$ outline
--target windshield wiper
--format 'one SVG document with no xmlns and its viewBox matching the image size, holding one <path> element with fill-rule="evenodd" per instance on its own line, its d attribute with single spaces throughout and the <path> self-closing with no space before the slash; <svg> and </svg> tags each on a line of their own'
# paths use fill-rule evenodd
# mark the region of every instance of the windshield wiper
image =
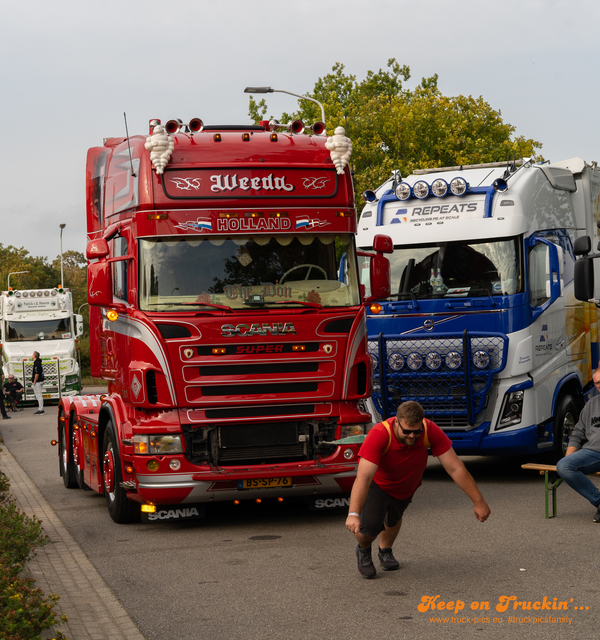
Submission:
<svg viewBox="0 0 600 640">
<path fill-rule="evenodd" d="M 268 304 L 298 304 L 314 308 L 322 309 L 324 307 L 320 303 L 308 302 L 296 300 L 291 300 L 287 301 L 278 301 Z"/>
<path fill-rule="evenodd" d="M 181 303 L 174 303 L 175 305 L 192 306 L 204 306 L 222 310 L 233 313 L 233 309 L 226 305 L 222 305 L 213 303 L 201 302 L 185 302 Z"/>
<path fill-rule="evenodd" d="M 172 303 L 150 303 L 149 307 L 150 306 L 166 306 L 170 307 L 185 306 L 203 306 L 210 307 L 222 310 L 233 313 L 233 309 L 229 306 L 203 302 L 180 302 L 176 303 L 170 302 Z"/>
</svg>

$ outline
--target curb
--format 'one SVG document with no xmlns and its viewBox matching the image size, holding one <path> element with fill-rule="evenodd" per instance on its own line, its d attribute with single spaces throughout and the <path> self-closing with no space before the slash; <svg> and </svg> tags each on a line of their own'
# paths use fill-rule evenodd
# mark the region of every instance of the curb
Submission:
<svg viewBox="0 0 600 640">
<path fill-rule="evenodd" d="M 20 508 L 30 517 L 34 516 L 42 521 L 43 528 L 50 541 L 47 545 L 36 549 L 36 554 L 27 565 L 31 576 L 46 595 L 52 593 L 61 596 L 55 608 L 59 614 L 65 614 L 69 622 L 55 626 L 71 640 L 146 640 L 116 597 L 31 480 L 3 443 L 0 453 L 1 467 L 10 480 L 10 490 Z M 41 636 L 51 638 L 53 634 Z"/>
</svg>

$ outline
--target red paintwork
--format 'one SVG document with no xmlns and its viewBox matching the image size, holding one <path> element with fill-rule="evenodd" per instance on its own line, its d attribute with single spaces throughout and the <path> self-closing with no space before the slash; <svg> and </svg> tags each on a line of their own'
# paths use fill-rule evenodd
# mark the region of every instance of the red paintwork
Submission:
<svg viewBox="0 0 600 640">
<path fill-rule="evenodd" d="M 219 424 L 213 413 L 238 407 L 257 407 L 250 417 L 227 416 L 226 424 L 254 424 L 306 420 L 335 420 L 339 439 L 342 425 L 368 422 L 371 418 L 357 403 L 371 393 L 371 365 L 366 350 L 366 320 L 364 306 L 332 308 L 304 307 L 229 312 L 218 308 L 155 314 L 138 309 L 138 238 L 169 236 L 205 236 L 212 233 L 199 227 L 199 220 L 210 223 L 214 235 L 294 233 L 296 221 L 315 215 L 328 221 L 326 233 L 354 233 L 357 226 L 350 169 L 338 176 L 325 145 L 326 137 L 278 133 L 276 141 L 266 131 L 252 130 L 249 141 L 242 140 L 242 131 L 221 131 L 221 140 L 216 142 L 212 129 L 193 134 L 174 134 L 175 149 L 163 175 L 157 174 L 151 164 L 145 136 L 107 140 L 104 147 L 88 150 L 86 180 L 88 240 L 107 239 L 112 253 L 105 259 L 103 245 L 88 245 L 88 258 L 97 259 L 88 272 L 92 375 L 109 381 L 109 395 L 92 406 L 88 398 L 64 398 L 61 403 L 69 430 L 76 421 L 81 426 L 73 439 L 75 450 L 67 453 L 82 466 L 86 485 L 103 494 L 103 481 L 114 483 L 117 477 L 111 457 L 104 459 L 103 438 L 107 418 L 114 423 L 119 447 L 114 462 L 131 490 L 127 497 L 140 503 L 175 504 L 187 499 L 195 482 L 210 482 L 201 500 L 232 499 L 219 497 L 216 485 L 243 478 L 292 476 L 307 495 L 316 492 L 315 485 L 334 492 L 350 490 L 357 457 L 345 461 L 341 448 L 319 461 L 222 467 L 217 471 L 205 463 L 194 464 L 184 455 L 149 456 L 135 455 L 131 440 L 135 434 L 181 434 L 183 429 Z M 314 344 L 316 350 L 294 355 L 294 362 L 317 362 L 317 370 L 305 373 L 249 375 L 235 370 L 239 365 L 267 365 L 291 359 L 280 351 L 291 343 Z M 111 279 L 113 249 L 111 241 L 117 229 L 128 245 L 127 306 L 112 297 L 112 291 L 96 286 Z M 231 365 L 230 373 L 219 377 L 217 384 L 233 391 L 212 396 L 201 389 L 215 383 L 200 374 L 201 366 Z M 144 484 L 149 477 L 190 477 L 189 485 L 171 489 Z M 191 337 L 165 340 L 155 323 L 186 327 Z M 198 352 L 199 346 L 226 345 L 229 353 L 221 356 Z M 305 382 L 318 387 L 289 391 L 277 384 Z M 285 413 L 288 405 L 313 407 L 306 415 Z M 279 327 L 280 335 L 259 335 L 263 324 Z M 107 310 L 116 308 L 121 318 L 113 325 L 104 318 Z M 155 395 L 150 397 L 146 383 L 149 371 L 156 379 Z M 233 337 L 223 338 L 223 324 L 233 325 L 238 333 Z M 248 209 L 264 212 L 264 217 L 258 220 L 243 216 Z M 178 458 L 182 465 L 175 474 L 168 466 L 171 459 Z M 333 321 L 348 328 L 336 333 L 326 326 Z M 159 460 L 157 472 L 147 471 L 146 462 Z M 225 219 L 220 213 L 243 212 L 239 218 Z M 281 329 L 292 322 L 296 333 L 289 336 Z M 163 213 L 163 219 L 148 219 L 148 212 Z M 270 215 L 278 210 L 287 212 L 281 219 Z M 310 179 L 317 185 L 328 185 L 321 189 L 310 189 Z M 180 189 L 177 185 L 197 185 L 199 189 Z M 194 356 L 185 356 L 185 349 L 192 347 Z M 334 475 L 330 488 L 324 480 Z"/>
</svg>

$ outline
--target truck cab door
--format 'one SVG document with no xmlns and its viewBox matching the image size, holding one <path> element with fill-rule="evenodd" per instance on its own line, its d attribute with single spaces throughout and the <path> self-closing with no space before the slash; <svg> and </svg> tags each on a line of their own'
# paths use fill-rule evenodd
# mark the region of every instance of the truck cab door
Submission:
<svg viewBox="0 0 600 640">
<path fill-rule="evenodd" d="M 543 379 L 549 372 L 548 367 L 552 369 L 558 366 L 556 358 L 560 359 L 566 352 L 566 312 L 563 277 L 564 269 L 564 253 L 562 248 L 547 237 L 533 236 L 528 240 L 528 278 L 529 300 L 531 311 L 531 333 L 533 356 L 533 366 L 531 374 L 534 379 L 538 377 Z"/>
<path fill-rule="evenodd" d="M 552 242 L 545 237 L 533 236 L 529 239 L 529 257 L 528 261 L 529 271 L 529 293 L 532 310 L 532 319 L 534 320 L 543 313 L 551 305 L 564 295 L 564 283 L 562 278 L 564 270 L 564 253 L 562 247 Z"/>
</svg>

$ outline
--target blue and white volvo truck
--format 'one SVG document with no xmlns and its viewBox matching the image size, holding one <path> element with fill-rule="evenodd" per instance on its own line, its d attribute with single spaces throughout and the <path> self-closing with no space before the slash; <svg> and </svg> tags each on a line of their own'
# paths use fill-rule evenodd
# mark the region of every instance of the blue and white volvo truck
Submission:
<svg viewBox="0 0 600 640">
<path fill-rule="evenodd" d="M 367 326 L 370 352 L 375 374 L 371 410 L 375 422 L 394 414 L 401 401 L 416 400 L 451 439 L 456 452 L 463 455 L 550 454 L 561 456 L 587 395 L 593 391 L 592 372 L 599 362 L 597 306 L 574 299 L 573 284 L 575 239 L 587 235 L 596 247 L 600 214 L 600 172 L 597 166 L 577 158 L 562 162 L 538 164 L 528 160 L 416 171 L 405 179 L 396 174 L 376 191 L 365 192 L 366 205 L 359 220 L 357 246 L 370 252 L 375 234 L 390 235 L 395 248 L 391 257 L 391 296 L 370 307 Z"/>
</svg>

